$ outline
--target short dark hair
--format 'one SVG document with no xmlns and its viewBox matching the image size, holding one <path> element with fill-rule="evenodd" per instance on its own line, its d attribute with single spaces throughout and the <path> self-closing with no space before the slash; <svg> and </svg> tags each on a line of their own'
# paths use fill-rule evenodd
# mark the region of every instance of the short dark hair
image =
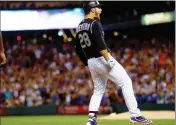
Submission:
<svg viewBox="0 0 176 125">
<path fill-rule="evenodd" d="M 83 7 L 85 14 L 88 14 L 90 11 L 92 9 L 87 7 L 89 2 L 91 1 L 87 1 L 83 3 Z"/>
</svg>

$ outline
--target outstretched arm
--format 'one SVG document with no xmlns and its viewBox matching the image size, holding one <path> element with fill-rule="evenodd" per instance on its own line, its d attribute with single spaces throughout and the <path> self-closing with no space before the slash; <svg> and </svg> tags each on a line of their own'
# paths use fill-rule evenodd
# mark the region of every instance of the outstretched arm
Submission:
<svg viewBox="0 0 176 125">
<path fill-rule="evenodd" d="M 1 31 L 0 34 L 0 66 L 6 63 L 6 59 L 4 51 L 3 41 Z"/>
<path fill-rule="evenodd" d="M 2 52 L 3 51 L 4 52 L 3 42 L 2 35 L 1 31 L 0 33 L 0 52 Z"/>
</svg>

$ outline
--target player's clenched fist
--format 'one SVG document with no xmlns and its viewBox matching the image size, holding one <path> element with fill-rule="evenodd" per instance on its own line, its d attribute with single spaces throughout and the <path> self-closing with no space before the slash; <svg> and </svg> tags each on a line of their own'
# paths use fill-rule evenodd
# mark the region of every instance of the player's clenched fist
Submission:
<svg viewBox="0 0 176 125">
<path fill-rule="evenodd" d="M 108 59 L 107 64 L 110 68 L 113 68 L 115 66 L 115 62 L 113 60 L 109 60 Z"/>
</svg>

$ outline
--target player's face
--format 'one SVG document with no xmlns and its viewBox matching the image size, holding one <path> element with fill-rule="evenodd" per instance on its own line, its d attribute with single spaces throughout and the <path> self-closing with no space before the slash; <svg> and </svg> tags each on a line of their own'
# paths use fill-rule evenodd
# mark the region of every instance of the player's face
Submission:
<svg viewBox="0 0 176 125">
<path fill-rule="evenodd" d="M 96 7 L 95 10 L 95 11 L 100 17 L 101 12 L 102 14 L 102 9 L 100 7 Z"/>
</svg>

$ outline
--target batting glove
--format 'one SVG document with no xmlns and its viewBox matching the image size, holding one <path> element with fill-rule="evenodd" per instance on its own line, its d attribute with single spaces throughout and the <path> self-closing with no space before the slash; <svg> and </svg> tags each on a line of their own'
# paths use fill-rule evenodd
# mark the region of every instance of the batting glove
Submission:
<svg viewBox="0 0 176 125">
<path fill-rule="evenodd" d="M 108 60 L 107 63 L 110 68 L 113 68 L 115 66 L 115 62 L 112 60 Z"/>
</svg>

